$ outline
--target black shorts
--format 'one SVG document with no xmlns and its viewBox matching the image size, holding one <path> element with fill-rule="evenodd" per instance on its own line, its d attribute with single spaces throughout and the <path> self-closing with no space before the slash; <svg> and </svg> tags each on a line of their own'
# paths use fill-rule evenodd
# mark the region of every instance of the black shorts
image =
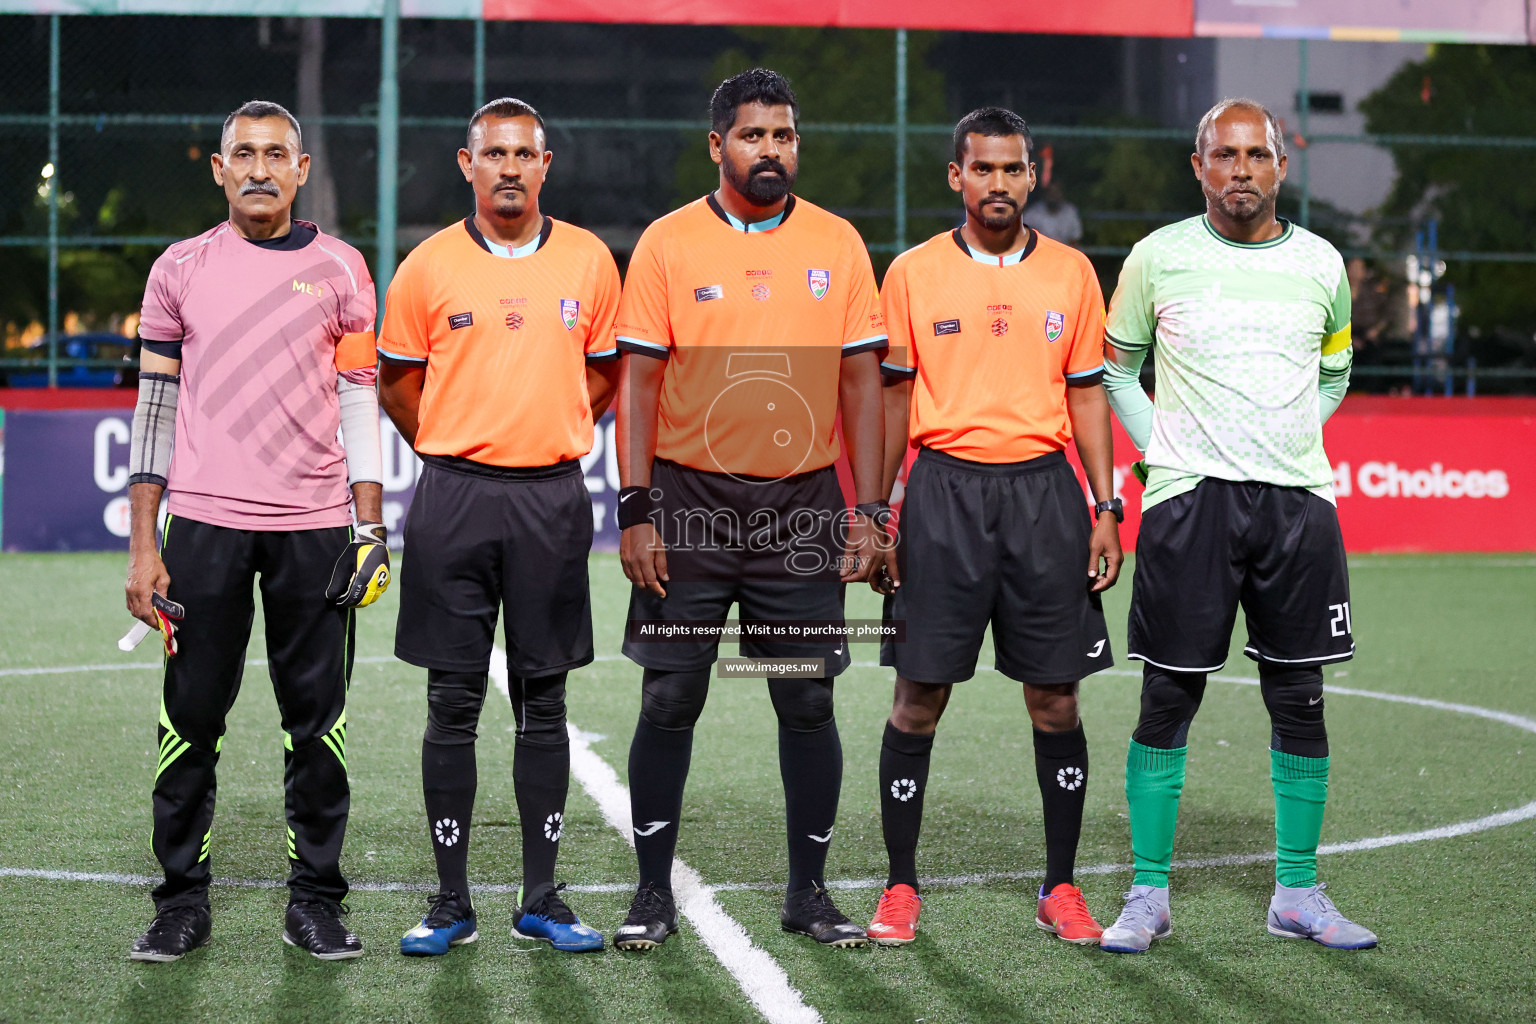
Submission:
<svg viewBox="0 0 1536 1024">
<path fill-rule="evenodd" d="M 711 666 L 718 656 L 719 639 L 645 640 L 634 636 L 637 622 L 710 622 L 726 620 L 734 603 L 741 621 L 843 625 L 844 593 L 838 561 L 843 552 L 846 503 L 832 466 L 776 480 L 759 480 L 703 471 L 657 458 L 652 471 L 652 492 L 658 492 L 660 531 L 667 548 L 668 576 L 666 599 L 636 587 L 631 595 L 623 653 L 641 666 L 657 671 L 691 671 Z M 743 657 L 824 658 L 828 677 L 840 674 L 850 662 L 847 643 L 840 638 L 828 637 L 801 642 L 745 640 L 739 645 Z"/>
<path fill-rule="evenodd" d="M 504 469 L 427 455 L 405 524 L 400 607 L 395 646 L 396 657 L 415 665 L 444 671 L 487 672 L 498 613 L 506 605 L 504 629 L 509 673 L 533 678 L 577 668 L 594 660 L 588 564 L 593 535 L 592 505 L 578 461 L 531 469 Z"/>
<path fill-rule="evenodd" d="M 1334 505 L 1305 489 L 1254 482 L 1234 482 L 1207 478 L 1193 490 L 1161 502 L 1144 513 L 1138 537 L 1127 655 L 1173 671 L 1212 672 L 1224 667 L 1239 603 L 1244 610 L 1249 638 L 1245 653 L 1256 661 L 1284 664 L 1318 664 L 1349 659 L 1354 653 L 1346 556 Z"/>
<path fill-rule="evenodd" d="M 911 470 L 902 505 L 897 563 L 903 585 L 886 602 L 886 620 L 905 623 L 905 642 L 883 642 L 880 661 L 911 681 L 932 684 L 958 683 L 973 677 L 987 626 L 991 625 L 998 671 L 1017 681 L 1045 685 L 1073 682 L 1114 665 L 1100 598 L 1090 591 L 1087 573 L 1092 525 L 1082 489 L 1064 454 L 1058 451 L 1023 463 L 982 464 L 924 447 Z"/>
</svg>

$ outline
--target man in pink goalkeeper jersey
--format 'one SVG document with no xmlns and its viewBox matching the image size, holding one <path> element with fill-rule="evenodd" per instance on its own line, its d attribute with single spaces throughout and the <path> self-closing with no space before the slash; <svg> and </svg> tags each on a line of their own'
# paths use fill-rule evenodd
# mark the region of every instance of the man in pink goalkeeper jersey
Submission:
<svg viewBox="0 0 1536 1024">
<path fill-rule="evenodd" d="M 131 539 L 126 589 L 129 612 L 153 626 L 175 613 L 174 654 L 166 659 L 153 804 L 153 848 L 166 877 L 154 891 L 157 917 L 129 951 L 135 961 L 172 961 L 208 941 L 211 925 L 208 890 L 217 765 L 228 712 L 239 690 L 254 616 L 253 585 L 260 578 L 268 659 L 284 731 L 286 831 L 290 897 L 282 939 L 326 960 L 360 956 L 363 946 L 341 921 L 347 886 L 338 865 L 349 807 L 345 706 L 353 653 L 353 608 L 371 603 L 388 584 L 374 353 L 375 288 L 360 253 L 290 213 L 309 166 L 297 120 L 278 104 L 252 100 L 229 115 L 211 167 L 229 202 L 229 219 L 201 235 L 172 245 L 155 263 L 146 286 L 140 329 L 143 351 L 130 454 Z M 163 491 L 169 502 L 161 549 L 155 549 L 155 519 Z"/>
</svg>

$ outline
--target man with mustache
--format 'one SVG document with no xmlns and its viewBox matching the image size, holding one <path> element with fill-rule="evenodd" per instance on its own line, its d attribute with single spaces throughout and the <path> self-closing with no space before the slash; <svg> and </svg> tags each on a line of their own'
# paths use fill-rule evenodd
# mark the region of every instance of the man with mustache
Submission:
<svg viewBox="0 0 1536 1024">
<path fill-rule="evenodd" d="M 230 206 L 225 223 L 171 247 L 155 262 L 146 288 L 139 329 L 143 344 L 130 454 L 131 537 L 126 593 L 129 612 L 164 633 L 167 652 L 161 708 L 152 846 L 166 877 L 153 893 L 158 915 L 129 952 L 133 961 L 170 962 L 208 941 L 215 776 L 229 711 L 240 689 L 254 614 L 252 586 L 260 576 L 268 660 L 282 721 L 289 900 L 282 939 L 328 961 L 361 956 L 362 945 L 341 920 L 348 887 L 338 865 L 349 809 L 345 708 L 353 654 L 353 608 L 373 602 L 388 583 L 373 342 L 375 289 L 360 253 L 291 213 L 309 168 L 298 121 L 279 104 L 252 100 L 228 115 L 211 169 Z M 162 492 L 169 506 L 161 549 L 154 548 Z"/>
<path fill-rule="evenodd" d="M 1276 199 L 1287 168 L 1284 139 L 1275 115 L 1251 99 L 1218 102 L 1199 122 L 1191 164 L 1206 198 L 1206 214 L 1159 229 L 1136 245 L 1123 267 L 1108 315 L 1107 384 L 1116 413 L 1146 460 L 1136 467 L 1145 484 L 1128 638 L 1128 657 L 1145 662 L 1141 712 L 1127 755 L 1126 783 L 1136 873 L 1120 918 L 1101 935 L 1102 949 L 1137 954 L 1170 932 L 1169 873 L 1191 721 L 1200 706 L 1208 674 L 1224 667 L 1238 605 L 1247 617 L 1247 656 L 1257 662 L 1262 696 L 1272 724 L 1270 763 L 1275 806 L 1276 882 L 1266 921 L 1269 933 L 1344 949 L 1372 948 L 1377 936 L 1342 916 L 1317 880 L 1317 852 L 1328 787 L 1329 747 L 1324 723 L 1323 664 L 1351 659 L 1354 651 L 1346 557 L 1334 504 L 1332 469 L 1323 447 L 1322 426 L 1346 394 L 1351 360 L 1351 293 L 1343 259 L 1329 243 L 1276 215 Z M 1140 388 L 1139 371 L 1149 349 L 1155 354 L 1156 403 Z"/>
<path fill-rule="evenodd" d="M 411 250 L 390 285 L 379 343 L 383 407 L 424 462 L 404 531 L 410 558 L 403 576 L 395 654 L 427 671 L 427 718 L 421 760 L 427 827 L 441 884 L 423 920 L 400 939 L 405 956 L 439 955 L 479 937 L 466 872 L 477 785 L 475 745 L 499 610 L 503 605 L 508 684 L 516 725 L 512 784 L 521 825 L 523 872 L 514 918 L 514 932 L 571 953 L 602 949 L 603 935 L 580 922 L 561 897 L 554 873 L 568 788 L 570 756 L 565 703 L 567 674 L 594 660 L 587 562 L 593 536 L 593 513 L 579 460 L 594 444 L 594 425 L 612 398 L 618 367 L 612 332 L 620 282 L 611 252 L 593 233 L 542 214 L 539 199 L 552 160 L 542 117 L 524 101 L 502 97 L 474 112 L 457 162 L 474 195 L 474 212 Z"/>
<path fill-rule="evenodd" d="M 1020 215 L 1036 182 L 1028 125 L 1015 111 L 990 106 L 969 113 L 955 127 L 948 182 L 964 201 L 965 223 L 897 257 L 884 280 L 883 305 L 892 345 L 883 363 L 887 439 L 882 494 L 890 495 L 909 442 L 920 450 L 904 491 L 894 593 L 887 597 L 886 619 L 905 628 L 905 640 L 884 645 L 881 662 L 896 669 L 895 694 L 880 753 L 879 792 L 890 876 L 868 933 L 874 943 L 901 946 L 915 939 L 921 904 L 915 858 L 935 732 L 955 684 L 973 677 L 986 629 L 991 625 L 998 671 L 1020 683 L 1033 728 L 1034 759 L 1046 837 L 1045 877 L 1037 896 L 1035 926 L 1072 943 L 1096 943 L 1100 932 L 1072 878 L 1088 780 L 1087 742 L 1078 711 L 1078 681 L 1113 664 L 1099 594 L 1115 583 L 1122 559 L 1118 536 L 1121 500 L 1113 497 L 1112 439 L 1103 378 L 1103 300 L 1093 267 L 1085 256 L 1023 224 Z M 1090 520 L 1082 490 L 1063 450 L 1074 440 L 1097 505 Z"/>
<path fill-rule="evenodd" d="M 724 81 L 711 98 L 710 154 L 720 168 L 718 190 L 653 223 L 641 237 L 630 265 L 617 330 L 626 383 L 617 416 L 623 568 L 633 584 L 624 652 L 642 667 L 641 710 L 629 758 L 632 816 L 640 879 L 630 913 L 613 940 L 619 949 L 652 949 L 678 929 L 671 873 L 696 721 L 702 713 L 719 644 L 718 624 L 736 604 L 741 621 L 766 630 L 741 641 L 743 655 L 789 661 L 767 684 L 778 720 L 779 762 L 785 792 L 790 874 L 780 924 L 829 946 L 862 946 L 866 933 L 837 910 L 825 888 L 824 870 L 840 793 L 842 755 L 833 709 L 833 679 L 849 665 L 843 618 L 843 585 L 869 576 L 875 566 L 876 519 L 889 511 L 878 499 L 882 429 L 877 359 L 886 341 L 868 250 L 851 224 L 791 194 L 798 168 L 798 106 L 788 82 L 776 72 L 754 68 Z M 858 504 L 851 525 L 834 468 L 839 413 Z M 657 627 L 697 630 L 673 643 L 650 640 Z"/>
</svg>

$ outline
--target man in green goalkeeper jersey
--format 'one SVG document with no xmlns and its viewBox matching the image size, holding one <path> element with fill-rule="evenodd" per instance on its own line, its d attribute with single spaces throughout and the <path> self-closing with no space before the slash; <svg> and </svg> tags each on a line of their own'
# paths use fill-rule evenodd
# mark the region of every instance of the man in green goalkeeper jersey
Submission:
<svg viewBox="0 0 1536 1024">
<path fill-rule="evenodd" d="M 1170 932 L 1168 880 L 1189 726 L 1200 704 L 1208 673 L 1224 667 L 1238 605 L 1244 609 L 1249 639 L 1244 652 L 1258 664 L 1262 697 L 1272 720 L 1271 772 L 1276 808 L 1276 884 L 1266 920 L 1270 933 L 1350 950 L 1375 946 L 1376 935 L 1343 917 L 1316 880 L 1316 856 L 1328 786 L 1329 750 L 1324 726 L 1322 665 L 1353 657 L 1347 569 L 1321 427 L 1345 395 L 1350 367 L 1350 292 L 1342 257 L 1328 242 L 1276 216 L 1276 200 L 1286 167 L 1283 136 L 1274 115 L 1251 100 L 1226 100 L 1200 121 L 1192 163 L 1206 198 L 1206 214 L 1164 227 L 1139 242 L 1125 262 L 1108 314 L 1106 385 L 1116 414 L 1146 458 L 1147 473 L 1126 655 L 1145 662 L 1141 714 L 1128 751 L 1126 781 L 1136 874 L 1122 914 L 1101 936 L 1102 949 L 1138 953 Z M 1140 388 L 1139 370 L 1149 350 L 1155 354 L 1156 401 Z"/>
</svg>

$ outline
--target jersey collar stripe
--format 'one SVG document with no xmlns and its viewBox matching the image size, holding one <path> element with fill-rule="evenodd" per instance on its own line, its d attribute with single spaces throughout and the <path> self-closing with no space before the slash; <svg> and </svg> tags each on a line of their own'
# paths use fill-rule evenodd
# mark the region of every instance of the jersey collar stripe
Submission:
<svg viewBox="0 0 1536 1024">
<path fill-rule="evenodd" d="M 543 247 L 548 241 L 552 233 L 553 219 L 547 216 L 543 216 L 543 225 L 537 237 L 523 246 L 512 248 L 493 243 L 486 239 L 475 223 L 473 215 L 465 218 L 464 224 L 470 236 L 481 249 L 491 254 L 505 258 L 522 258 L 533 254 Z"/>
<path fill-rule="evenodd" d="M 770 231 L 781 226 L 793 210 L 795 199 L 793 195 L 787 196 L 785 208 L 777 215 L 762 221 L 747 223 L 725 211 L 712 192 L 706 198 L 709 207 L 719 218 L 736 230 L 745 233 L 760 233 Z"/>
<path fill-rule="evenodd" d="M 1294 224 L 1285 218 L 1277 217 L 1277 221 L 1282 225 L 1282 232 L 1276 238 L 1260 242 L 1246 243 L 1227 238 L 1219 233 L 1210 222 L 1208 215 L 1201 215 L 1201 222 L 1212 237 L 1226 245 L 1242 249 L 1260 249 L 1278 246 L 1291 238 L 1294 233 Z"/>
<path fill-rule="evenodd" d="M 1016 252 L 998 256 L 975 249 L 966 243 L 959 227 L 953 230 L 952 237 L 962 251 L 975 261 L 990 266 L 1011 266 L 1020 263 L 1032 253 L 1036 245 L 1038 234 L 1035 230 L 1026 226 L 1028 237 L 1024 246 Z"/>
</svg>

